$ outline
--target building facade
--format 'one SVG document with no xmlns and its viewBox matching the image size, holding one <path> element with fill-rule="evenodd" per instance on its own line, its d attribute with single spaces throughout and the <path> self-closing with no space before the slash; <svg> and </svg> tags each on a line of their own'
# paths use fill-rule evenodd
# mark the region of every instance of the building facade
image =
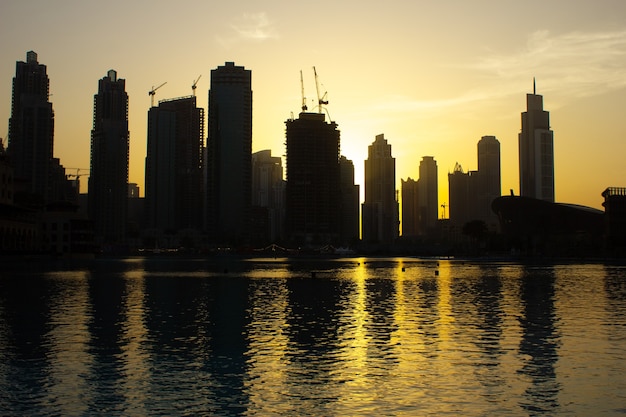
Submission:
<svg viewBox="0 0 626 417">
<path fill-rule="evenodd" d="M 308 246 L 338 243 L 340 235 L 340 171 L 339 167 L 340 133 L 335 122 L 326 122 L 324 113 L 310 113 L 302 112 L 297 119 L 286 120 L 286 166 L 287 170 L 286 199 L 286 232 L 288 240 L 293 244 L 301 246 Z"/>
<path fill-rule="evenodd" d="M 418 226 L 419 235 L 428 235 L 432 233 L 436 227 L 438 216 L 438 211 L 439 207 L 438 200 L 438 170 L 436 160 L 431 156 L 424 156 L 420 162 L 419 168 L 418 191 L 418 211 L 419 215 Z"/>
<path fill-rule="evenodd" d="M 253 236 L 252 242 L 264 245 L 281 241 L 284 237 L 285 187 L 285 182 L 283 178 L 283 168 L 281 158 L 271 155 L 271 150 L 263 150 L 252 154 L 252 196 L 253 218 L 252 226 Z"/>
<path fill-rule="evenodd" d="M 418 236 L 419 230 L 418 189 L 418 181 L 415 180 L 409 177 L 406 181 L 402 179 L 401 184 L 402 212 L 402 237 L 413 237 Z"/>
<path fill-rule="evenodd" d="M 501 196 L 500 146 L 499 141 L 493 136 L 483 136 L 477 145 L 478 163 L 478 170 L 465 172 L 460 164 L 456 164 L 453 172 L 448 174 L 449 198 L 449 218 L 452 225 L 461 228 L 468 222 L 476 220 L 483 221 L 490 230 L 497 230 L 499 226 L 498 219 L 491 207 L 492 201 Z"/>
<path fill-rule="evenodd" d="M 395 180 L 395 160 L 391 153 L 391 146 L 384 137 L 384 134 L 379 134 L 368 148 L 368 159 L 364 161 L 365 185 L 365 199 L 362 209 L 363 213 L 362 236 L 364 242 L 389 244 L 394 242 L 399 234 L 399 205 L 396 197 Z"/>
<path fill-rule="evenodd" d="M 16 63 L 16 73 L 13 79 L 13 86 L 11 115 L 9 122 L 8 153 L 14 168 L 16 192 L 30 195 L 28 199 L 30 204 L 42 206 L 53 199 L 50 177 L 51 166 L 53 155 L 54 129 L 54 115 L 52 104 L 49 100 L 49 80 L 46 66 L 38 62 L 37 54 L 30 50 L 27 54 L 26 62 L 20 61 Z"/>
<path fill-rule="evenodd" d="M 520 196 L 535 198 L 551 202 L 555 202 L 554 161 L 553 133 L 550 127 L 549 112 L 543 109 L 543 97 L 536 94 L 536 88 L 533 88 L 533 94 L 527 94 L 527 111 L 523 112 L 521 116 L 522 127 L 519 136 L 519 162 Z"/>
<path fill-rule="evenodd" d="M 204 109 L 196 107 L 196 96 L 190 96 L 160 101 L 158 107 L 152 107 L 148 114 L 148 131 L 145 182 L 145 213 L 146 227 L 155 233 L 178 234 L 186 230 L 201 231 L 203 226 L 203 202 L 204 196 L 203 163 Z"/>
<path fill-rule="evenodd" d="M 340 244 L 344 246 L 349 246 L 356 243 L 360 240 L 360 207 L 359 203 L 360 197 L 360 187 L 355 182 L 354 166 L 353 162 L 344 156 L 340 156 L 339 164 L 340 176 L 341 213 L 340 226 Z"/>
<path fill-rule="evenodd" d="M 109 70 L 106 76 L 99 80 L 98 87 L 98 93 L 94 95 L 93 128 L 91 132 L 91 146 L 90 169 L 88 192 L 88 206 L 89 216 L 93 223 L 95 236 L 98 241 L 110 243 L 122 242 L 126 238 L 127 216 L 129 156 L 128 95 L 125 90 L 125 79 L 118 79 L 116 70 Z"/>
<path fill-rule="evenodd" d="M 497 198 L 501 196 L 501 164 L 500 143 L 495 136 L 483 136 L 477 145 L 478 161 L 478 172 L 477 213 L 478 219 L 483 220 L 491 230 L 497 230 L 498 226 L 498 219 L 491 207 L 493 201 Z"/>
<path fill-rule="evenodd" d="M 251 71 L 236 65 L 232 62 L 226 62 L 224 66 L 211 70 L 211 82 L 209 97 L 207 154 L 207 229 L 211 240 L 216 243 L 237 244 L 246 244 L 249 240 L 249 235 L 251 212 L 251 188 L 252 174 L 251 170 L 252 138 L 252 104 Z"/>
<path fill-rule="evenodd" d="M 465 223 L 475 219 L 477 213 L 476 206 L 477 171 L 471 171 L 465 172 L 460 164 L 456 162 L 453 172 L 448 174 L 448 216 L 450 224 L 461 228 Z"/>
</svg>

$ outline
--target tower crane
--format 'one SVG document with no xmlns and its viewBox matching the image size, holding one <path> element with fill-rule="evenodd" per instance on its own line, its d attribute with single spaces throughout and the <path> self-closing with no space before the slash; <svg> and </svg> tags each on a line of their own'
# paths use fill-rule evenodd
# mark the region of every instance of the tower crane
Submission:
<svg viewBox="0 0 626 417">
<path fill-rule="evenodd" d="M 202 75 L 198 75 L 200 76 L 193 82 L 192 87 L 192 91 L 194 98 L 196 95 L 196 90 L 197 84 Z"/>
<path fill-rule="evenodd" d="M 320 97 L 319 85 L 318 78 L 315 66 L 313 66 L 314 75 L 315 77 L 316 89 L 318 101 L 318 112 L 321 113 L 323 112 L 323 107 L 321 106 L 328 104 L 328 100 L 324 100 L 327 94 L 326 91 L 322 97 Z"/>
<path fill-rule="evenodd" d="M 306 103 L 306 99 L 304 91 L 304 87 L 303 76 L 302 70 L 300 70 L 301 88 L 301 92 L 302 104 L 301 108 L 304 113 L 307 109 L 308 109 Z"/>
<path fill-rule="evenodd" d="M 77 174 L 66 174 L 66 179 L 69 179 L 74 178 L 78 179 L 82 176 L 84 176 L 89 175 L 90 169 L 86 168 L 65 168 L 66 172 L 68 170 L 75 170 Z M 81 174 L 80 171 L 86 171 L 86 173 Z"/>
<path fill-rule="evenodd" d="M 168 82 L 165 82 L 155 88 L 153 85 L 152 89 L 149 92 L 149 94 L 151 98 L 151 107 L 154 107 L 154 98 L 156 91 L 157 90 L 166 84 Z"/>
</svg>

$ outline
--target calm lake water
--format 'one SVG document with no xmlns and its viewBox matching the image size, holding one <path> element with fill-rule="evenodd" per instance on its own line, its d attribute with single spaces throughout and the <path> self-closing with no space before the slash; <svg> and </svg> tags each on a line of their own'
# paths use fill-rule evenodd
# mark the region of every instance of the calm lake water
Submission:
<svg viewBox="0 0 626 417">
<path fill-rule="evenodd" d="M 0 415 L 58 416 L 99 415 L 156 416 L 160 415 L 263 416 L 511 416 L 534 415 L 575 416 L 626 415 L 626 266 L 598 264 L 527 265 L 509 262 L 471 262 L 404 258 L 317 260 L 259 259 L 253 260 L 136 259 L 100 260 L 82 263 L 5 264 L 0 273 Z"/>
</svg>

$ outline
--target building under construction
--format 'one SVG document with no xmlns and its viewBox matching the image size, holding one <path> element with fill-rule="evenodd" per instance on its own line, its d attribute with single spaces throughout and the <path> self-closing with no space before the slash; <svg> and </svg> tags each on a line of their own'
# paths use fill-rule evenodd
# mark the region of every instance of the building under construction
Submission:
<svg viewBox="0 0 626 417">
<path fill-rule="evenodd" d="M 302 111 L 297 119 L 286 120 L 286 232 L 291 243 L 301 246 L 316 246 L 337 243 L 340 236 L 340 217 L 341 217 L 339 160 L 340 156 L 340 133 L 335 122 L 326 122 L 324 113 L 311 113 Z"/>
</svg>

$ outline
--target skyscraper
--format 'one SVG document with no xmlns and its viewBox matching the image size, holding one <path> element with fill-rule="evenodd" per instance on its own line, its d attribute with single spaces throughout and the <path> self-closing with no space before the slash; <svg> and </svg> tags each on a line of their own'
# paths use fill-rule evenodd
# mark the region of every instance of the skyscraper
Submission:
<svg viewBox="0 0 626 417">
<path fill-rule="evenodd" d="M 94 95 L 93 128 L 91 132 L 91 146 L 90 173 L 88 191 L 88 203 L 89 217 L 93 222 L 96 239 L 106 242 L 120 242 L 124 239 L 126 234 L 128 189 L 129 152 L 128 103 L 128 96 L 125 90 L 125 79 L 118 79 L 116 70 L 109 70 L 106 76 L 99 80 L 98 87 L 98 93 Z"/>
<path fill-rule="evenodd" d="M 280 156 L 271 156 L 271 150 L 263 150 L 252 154 L 252 200 L 253 212 L 254 221 L 251 229 L 255 231 L 256 237 L 255 241 L 260 241 L 265 244 L 273 242 L 279 241 L 283 238 L 284 224 L 284 208 L 285 182 L 283 178 L 283 168 Z M 261 231 L 258 226 L 266 226 Z M 264 208 L 260 211 L 258 208 Z M 255 216 L 254 213 L 259 215 Z"/>
<path fill-rule="evenodd" d="M 395 160 L 391 153 L 391 146 L 384 137 L 384 134 L 380 134 L 375 137 L 375 141 L 368 147 L 368 159 L 364 161 L 365 169 L 365 201 L 362 208 L 363 214 L 362 235 L 365 242 L 389 244 L 394 242 L 399 233 L 399 210 L 395 186 Z"/>
<path fill-rule="evenodd" d="M 483 136 L 477 145 L 478 159 L 478 186 L 477 195 L 478 201 L 477 212 L 480 220 L 485 221 L 490 228 L 496 228 L 498 223 L 497 217 L 491 208 L 491 204 L 493 200 L 501 196 L 501 172 L 500 143 L 495 136 Z"/>
<path fill-rule="evenodd" d="M 472 171 L 464 172 L 462 166 L 457 162 L 452 173 L 448 173 L 448 216 L 450 223 L 458 227 L 462 227 L 468 222 L 472 220 L 476 220 L 476 205 L 477 171 Z"/>
<path fill-rule="evenodd" d="M 340 244 L 345 245 L 353 244 L 359 241 L 360 235 L 360 209 L 359 205 L 360 193 L 360 189 L 359 185 L 355 184 L 354 177 L 354 166 L 353 162 L 344 156 L 340 156 L 339 164 L 340 176 L 341 213 L 340 226 Z"/>
<path fill-rule="evenodd" d="M 252 105 L 251 72 L 242 66 L 237 66 L 232 62 L 226 62 L 224 66 L 211 70 L 211 84 L 209 94 L 208 134 L 207 149 L 207 222 L 209 237 L 215 242 L 235 244 L 245 243 L 248 239 L 248 234 L 251 211 L 251 164 L 252 142 Z"/>
<path fill-rule="evenodd" d="M 202 149 L 203 145 L 204 109 L 196 107 L 196 96 L 189 96 L 168 100 L 161 100 L 158 106 L 150 109 L 148 115 L 148 134 L 145 181 L 145 215 L 148 228 L 164 232 L 179 232 L 186 229 L 201 230 L 203 223 L 203 201 L 204 193 Z"/>
<path fill-rule="evenodd" d="M 402 237 L 411 237 L 418 236 L 419 232 L 418 221 L 419 221 L 418 198 L 418 182 L 409 177 L 407 180 L 401 180 L 402 212 Z"/>
<path fill-rule="evenodd" d="M 298 119 L 290 119 L 286 121 L 286 156 L 287 174 L 286 197 L 286 231 L 288 239 L 293 243 L 301 245 L 315 245 L 337 243 L 340 235 L 340 174 L 339 165 L 340 133 L 335 122 L 326 122 L 324 113 L 311 113 L 301 112 Z"/>
<path fill-rule="evenodd" d="M 9 122 L 8 153 L 14 167 L 14 174 L 16 182 L 16 192 L 22 190 L 27 193 L 33 195 L 38 204 L 44 204 L 52 198 L 50 179 L 53 154 L 54 128 L 54 114 L 52 105 L 49 101 L 49 82 L 46 66 L 38 63 L 37 54 L 32 51 L 28 51 L 26 62 L 20 61 L 16 63 L 16 74 L 13 80 L 13 89 L 11 115 Z"/>
<path fill-rule="evenodd" d="M 419 230 L 422 235 L 431 233 L 436 226 L 438 218 L 438 173 L 437 164 L 433 156 L 424 156 L 419 166 L 418 193 Z"/>
<path fill-rule="evenodd" d="M 521 114 L 521 120 L 522 126 L 519 135 L 519 165 L 520 195 L 553 202 L 555 201 L 554 162 L 553 132 L 550 128 L 549 113 L 543 109 L 543 97 L 536 94 L 536 89 L 533 81 L 533 94 L 527 94 L 527 111 Z"/>
<path fill-rule="evenodd" d="M 453 173 L 448 173 L 449 191 L 449 219 L 452 224 L 462 228 L 467 222 L 475 220 L 483 221 L 490 229 L 495 230 L 498 226 L 498 220 L 491 208 L 491 203 L 501 195 L 500 148 L 500 142 L 493 136 L 483 136 L 477 145 L 478 163 L 478 171 L 463 172 L 461 165 L 456 164 Z"/>
</svg>

